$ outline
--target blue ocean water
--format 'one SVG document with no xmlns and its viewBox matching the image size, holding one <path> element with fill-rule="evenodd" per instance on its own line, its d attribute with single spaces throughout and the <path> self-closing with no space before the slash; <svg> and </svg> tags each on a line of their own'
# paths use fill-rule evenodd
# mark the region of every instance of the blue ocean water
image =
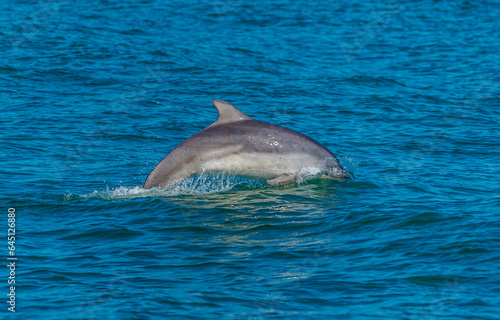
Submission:
<svg viewBox="0 0 500 320">
<path fill-rule="evenodd" d="M 500 312 L 500 170 L 499 27 L 500 3 L 496 1 L 299 1 L 267 0 L 256 2 L 238 0 L 186 1 L 147 0 L 97 1 L 44 0 L 0 2 L 0 29 L 1 193 L 3 237 L 0 255 L 8 265 L 8 208 L 15 208 L 15 314 L 9 311 L 9 267 L 1 271 L 1 318 L 15 316 L 25 319 L 497 319 Z M 355 178 L 346 181 L 316 180 L 289 187 L 268 187 L 258 181 L 226 176 L 198 176 L 175 188 L 143 190 L 142 184 L 153 167 L 180 142 L 212 123 L 218 116 L 211 99 L 225 99 L 255 119 L 285 126 L 310 136 L 330 149 Z"/>
</svg>

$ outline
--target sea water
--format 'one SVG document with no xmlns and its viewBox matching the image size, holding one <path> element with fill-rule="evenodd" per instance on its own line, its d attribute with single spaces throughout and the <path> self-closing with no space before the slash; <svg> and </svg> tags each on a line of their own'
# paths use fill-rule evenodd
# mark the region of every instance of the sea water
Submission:
<svg viewBox="0 0 500 320">
<path fill-rule="evenodd" d="M 11 314 L 23 319 L 497 319 L 500 312 L 500 168 L 499 29 L 500 3 L 496 1 L 328 1 L 240 0 L 188 1 L 144 0 L 100 1 L 39 0 L 0 3 L 1 176 L 1 255 L 5 266 L 0 274 L 0 319 Z M 315 179 L 284 187 L 270 187 L 260 181 L 222 175 L 193 177 L 172 189 L 142 189 L 142 185 L 152 168 L 179 143 L 212 123 L 218 117 L 212 99 L 225 99 L 253 118 L 290 128 L 313 138 L 332 151 L 354 178 L 350 180 Z M 15 241 L 7 241 L 9 223 L 15 227 Z M 15 260 L 15 284 L 9 284 L 11 262 Z"/>
</svg>

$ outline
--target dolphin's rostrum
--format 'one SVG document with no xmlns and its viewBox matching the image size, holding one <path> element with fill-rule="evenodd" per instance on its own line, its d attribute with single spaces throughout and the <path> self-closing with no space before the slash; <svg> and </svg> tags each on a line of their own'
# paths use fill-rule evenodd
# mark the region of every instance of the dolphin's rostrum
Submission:
<svg viewBox="0 0 500 320">
<path fill-rule="evenodd" d="M 348 174 L 331 152 L 311 138 L 292 130 L 276 125 L 252 119 L 227 102 L 220 100 L 212 100 L 219 114 L 216 122 L 187 139 L 169 153 L 151 172 L 144 183 L 144 188 L 171 186 L 191 176 L 204 173 L 213 174 L 220 173 L 257 179 L 265 179 L 269 185 L 280 185 L 295 182 L 299 174 L 308 170 L 314 172 L 316 176 L 321 175 L 337 178 L 349 178 Z"/>
</svg>

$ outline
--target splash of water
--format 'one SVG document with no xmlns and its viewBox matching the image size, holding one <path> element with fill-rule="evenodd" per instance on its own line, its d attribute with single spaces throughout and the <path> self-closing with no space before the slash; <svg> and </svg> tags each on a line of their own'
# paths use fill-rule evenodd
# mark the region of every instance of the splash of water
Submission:
<svg viewBox="0 0 500 320">
<path fill-rule="evenodd" d="M 67 201 L 81 199 L 87 199 L 92 198 L 104 200 L 115 200 L 141 198 L 154 197 L 171 197 L 189 195 L 201 195 L 225 192 L 233 190 L 259 189 L 267 186 L 265 182 L 240 177 L 224 175 L 215 175 L 204 174 L 191 177 L 170 188 L 152 188 L 146 189 L 139 186 L 120 186 L 115 188 L 103 190 L 94 190 L 93 192 L 80 195 L 66 194 L 62 198 Z"/>
</svg>

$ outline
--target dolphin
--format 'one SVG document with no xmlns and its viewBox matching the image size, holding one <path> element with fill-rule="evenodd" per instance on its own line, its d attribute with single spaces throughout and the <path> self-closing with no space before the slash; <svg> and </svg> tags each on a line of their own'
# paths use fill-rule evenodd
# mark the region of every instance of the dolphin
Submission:
<svg viewBox="0 0 500 320">
<path fill-rule="evenodd" d="M 350 177 L 346 170 L 342 167 L 334 155 L 327 149 L 314 140 L 302 134 L 287 128 L 253 119 L 240 111 L 230 103 L 217 99 L 212 101 L 218 112 L 218 118 L 214 123 L 190 137 L 175 148 L 151 171 L 144 184 L 143 188 L 162 187 L 170 187 L 193 175 L 206 173 L 211 174 L 227 174 L 261 180 L 265 180 L 270 185 L 282 185 L 296 182 L 299 174 L 311 173 L 315 176 L 326 176 L 341 179 Z"/>
</svg>

